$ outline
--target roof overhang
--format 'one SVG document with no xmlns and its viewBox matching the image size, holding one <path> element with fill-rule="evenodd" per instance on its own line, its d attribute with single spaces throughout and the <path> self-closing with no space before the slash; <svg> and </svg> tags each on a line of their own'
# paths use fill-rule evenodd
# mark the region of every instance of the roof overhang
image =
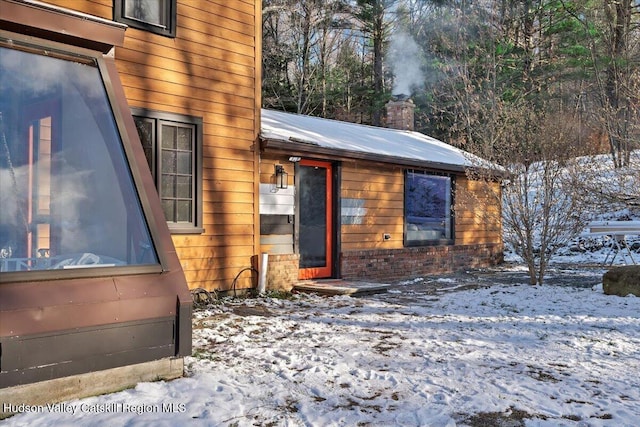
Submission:
<svg viewBox="0 0 640 427">
<path fill-rule="evenodd" d="M 406 131 L 347 122 L 273 110 L 262 109 L 262 116 L 260 138 L 260 150 L 265 153 L 274 153 L 289 156 L 311 157 L 325 160 L 342 161 L 364 161 L 388 167 L 398 167 L 473 176 L 491 179 L 500 179 L 504 174 L 503 168 L 484 159 L 419 132 Z"/>
<path fill-rule="evenodd" d="M 17 33 L 58 42 L 83 48 L 99 51 L 106 54 L 115 46 L 122 46 L 124 42 L 124 36 L 127 26 L 123 24 L 33 0 L 0 0 L 0 9 L 2 13 L 0 17 L 0 28 Z"/>
<path fill-rule="evenodd" d="M 322 147 L 315 144 L 292 140 L 280 140 L 268 138 L 261 138 L 261 149 L 265 152 L 278 152 L 293 156 L 312 156 L 318 158 L 333 160 L 361 160 L 375 163 L 405 167 L 410 168 L 416 168 L 458 173 L 466 173 L 469 167 L 458 165 L 439 162 L 433 162 L 421 160 L 413 160 L 405 157 L 384 155 L 376 153 L 368 153 L 359 151 Z"/>
</svg>

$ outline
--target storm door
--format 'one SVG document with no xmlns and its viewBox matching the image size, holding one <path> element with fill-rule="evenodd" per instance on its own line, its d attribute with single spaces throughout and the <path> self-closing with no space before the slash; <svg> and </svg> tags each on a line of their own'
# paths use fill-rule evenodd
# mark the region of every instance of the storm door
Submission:
<svg viewBox="0 0 640 427">
<path fill-rule="evenodd" d="M 298 202 L 299 221 L 298 239 L 300 260 L 299 265 L 299 279 L 327 278 L 332 276 L 332 250 L 333 246 L 332 237 L 333 230 L 332 225 L 332 170 L 331 163 L 316 161 L 302 160 L 299 165 L 298 172 Z"/>
</svg>

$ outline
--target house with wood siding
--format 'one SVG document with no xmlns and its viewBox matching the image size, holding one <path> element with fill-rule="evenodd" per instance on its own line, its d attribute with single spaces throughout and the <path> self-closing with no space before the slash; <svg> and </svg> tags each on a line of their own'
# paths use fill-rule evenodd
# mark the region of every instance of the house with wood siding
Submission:
<svg viewBox="0 0 640 427">
<path fill-rule="evenodd" d="M 261 2 L 252 0 L 223 1 L 143 0 L 0 0 L 0 205 L 0 402 L 39 404 L 121 389 L 141 381 L 182 376 L 182 358 L 191 353 L 191 289 L 253 289 L 257 276 L 256 254 L 260 253 L 258 199 L 261 33 Z"/>
<path fill-rule="evenodd" d="M 336 278 L 365 281 L 395 281 L 472 267 L 492 265 L 502 261 L 503 248 L 500 203 L 500 182 L 498 177 L 488 180 L 472 179 L 467 171 L 486 167 L 483 160 L 413 130 L 413 105 L 409 100 L 391 100 L 387 106 L 387 123 L 391 128 L 374 127 L 268 110 L 262 111 L 260 182 L 261 250 L 269 255 L 268 286 L 292 289 L 299 280 Z"/>
<path fill-rule="evenodd" d="M 282 113 L 265 111 L 266 120 L 261 122 L 260 96 L 261 32 L 261 2 L 256 0 L 143 1 L 139 0 L 0 0 L 0 120 L 0 203 L 0 401 L 36 404 L 118 389 L 146 379 L 171 378 L 182 375 L 182 358 L 191 352 L 191 290 L 198 288 L 223 292 L 256 289 L 259 271 L 268 270 L 268 287 L 290 289 L 297 280 L 329 278 L 391 280 L 496 262 L 502 254 L 499 207 L 481 192 L 479 183 L 467 178 L 461 152 L 415 132 L 373 128 L 309 118 L 311 125 Z M 337 128 L 344 137 L 334 144 L 328 134 Z M 384 143 L 408 145 L 386 150 Z M 405 110 L 387 116 L 405 118 Z M 378 142 L 367 146 L 366 134 Z M 261 265 L 262 254 L 268 254 L 268 264 Z M 440 160 L 436 149 L 449 153 Z"/>
<path fill-rule="evenodd" d="M 255 254 L 259 253 L 257 201 L 257 172 L 260 154 L 255 148 L 258 139 L 260 106 L 261 20 L 261 1 L 247 0 L 243 1 L 176 1 L 176 37 L 164 37 L 144 28 L 135 28 L 133 19 L 125 21 L 129 26 L 123 47 L 116 48 L 115 56 L 125 93 L 137 126 L 160 197 L 176 250 L 190 288 L 203 288 L 211 290 L 229 290 L 239 272 L 244 271 L 234 284 L 239 288 L 255 287 Z M 166 151 L 162 141 L 166 130 L 186 133 L 192 141 L 192 150 Z M 166 164 L 176 155 L 175 171 Z M 104 4 L 109 7 L 113 1 L 105 0 Z"/>
</svg>

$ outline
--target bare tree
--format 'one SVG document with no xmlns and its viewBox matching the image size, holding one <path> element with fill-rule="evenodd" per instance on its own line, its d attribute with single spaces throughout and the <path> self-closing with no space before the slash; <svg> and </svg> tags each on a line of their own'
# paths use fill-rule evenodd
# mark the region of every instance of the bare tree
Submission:
<svg viewBox="0 0 640 427">
<path fill-rule="evenodd" d="M 382 116 L 384 89 L 384 77 L 383 62 L 385 45 L 388 39 L 390 27 L 392 23 L 389 17 L 391 9 L 397 0 L 357 0 L 358 8 L 356 11 L 356 16 L 361 24 L 361 29 L 371 40 L 373 56 L 373 74 L 372 121 L 371 125 L 380 126 L 382 122 Z"/>
<path fill-rule="evenodd" d="M 339 16 L 349 10 L 343 0 L 326 1 L 316 0 L 293 1 L 289 0 L 266 0 L 263 4 L 263 83 L 264 105 L 270 106 L 305 114 L 310 114 L 318 108 L 318 98 L 324 115 L 326 111 L 326 83 L 331 57 L 336 54 L 342 42 L 342 33 L 334 27 L 339 20 Z"/>
<path fill-rule="evenodd" d="M 635 3 L 631 0 L 605 0 L 603 3 L 605 15 L 605 53 L 609 60 L 605 70 L 604 81 L 598 80 L 600 89 L 605 96 L 603 104 L 607 119 L 605 124 L 609 137 L 611 152 L 616 167 L 629 166 L 631 148 L 630 134 L 628 124 L 635 117 L 637 123 L 638 109 L 632 107 L 638 104 L 639 94 L 632 91 L 634 73 L 632 71 L 632 63 L 631 32 L 635 30 L 637 38 L 638 28 L 638 23 L 633 24 L 632 13 Z M 636 52 L 636 60 L 640 60 L 640 52 Z M 637 62 L 634 68 L 638 67 Z"/>
<path fill-rule="evenodd" d="M 580 152 L 581 147 L 577 142 L 582 134 L 578 113 L 568 99 L 566 86 L 554 82 L 554 70 L 549 66 L 553 41 L 546 26 L 551 22 L 542 1 L 526 0 L 517 2 L 482 2 L 446 15 L 454 20 L 440 25 L 449 25 L 448 32 L 439 33 L 438 45 L 450 55 L 442 68 L 446 79 L 441 80 L 438 94 L 440 113 L 448 116 L 449 134 L 469 151 L 504 168 L 506 176 L 501 192 L 495 190 L 493 174 L 483 175 L 484 168 L 477 167 L 470 173 L 471 177 L 486 184 L 487 197 L 495 197 L 494 204 L 502 206 L 505 241 L 527 264 L 531 284 L 542 284 L 550 261 L 557 250 L 583 229 L 588 217 L 588 205 L 583 198 L 576 197 L 576 184 L 580 179 L 578 163 L 573 160 Z"/>
<path fill-rule="evenodd" d="M 501 144 L 492 146 L 484 145 L 475 150 L 484 159 L 502 166 L 504 176 L 502 191 L 495 191 L 495 170 L 488 169 L 478 162 L 469 172 L 470 178 L 484 183 L 484 196 L 493 198 L 494 205 L 502 206 L 502 224 L 505 243 L 521 257 L 527 266 L 530 284 L 543 284 L 549 263 L 557 251 L 583 230 L 589 220 L 593 204 L 591 195 L 581 193 L 579 184 L 590 175 L 591 168 L 577 157 L 578 146 L 572 143 L 571 135 L 575 133 L 575 122 L 554 111 L 547 112 L 543 109 L 533 112 L 524 102 L 498 112 L 502 125 L 499 129 Z M 531 137 L 523 137 L 520 130 L 528 127 L 531 132 Z"/>
</svg>

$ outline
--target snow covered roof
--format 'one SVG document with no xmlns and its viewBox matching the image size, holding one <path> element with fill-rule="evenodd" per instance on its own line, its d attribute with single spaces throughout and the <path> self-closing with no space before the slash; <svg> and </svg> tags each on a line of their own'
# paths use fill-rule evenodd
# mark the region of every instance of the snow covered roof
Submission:
<svg viewBox="0 0 640 427">
<path fill-rule="evenodd" d="M 390 163 L 460 171 L 472 166 L 476 166 L 482 161 L 471 154 L 424 134 L 417 132 L 370 126 L 283 112 L 272 110 L 262 109 L 261 137 L 268 148 L 270 143 L 276 142 L 272 147 L 283 149 L 324 152 L 329 150 L 337 155 L 356 158 L 370 158 L 374 156 L 375 160 Z"/>
</svg>

